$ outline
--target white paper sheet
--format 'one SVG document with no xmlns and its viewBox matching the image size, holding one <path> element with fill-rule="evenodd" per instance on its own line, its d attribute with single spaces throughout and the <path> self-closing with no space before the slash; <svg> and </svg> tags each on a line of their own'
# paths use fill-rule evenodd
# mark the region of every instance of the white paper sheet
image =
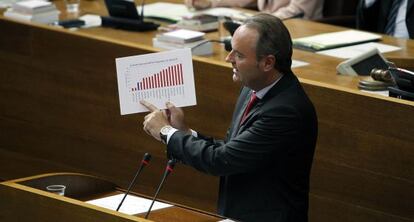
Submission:
<svg viewBox="0 0 414 222">
<path fill-rule="evenodd" d="M 178 107 L 191 106 L 196 104 L 196 98 L 191 50 L 189 49 L 181 49 L 155 53 L 126 57 L 116 59 L 116 65 L 121 115 L 143 112 L 149 111 L 138 102 L 145 100 L 162 109 L 166 108 L 165 104 L 168 100 Z"/>
<path fill-rule="evenodd" d="M 402 48 L 394 46 L 383 44 L 382 43 L 370 42 L 371 43 L 367 43 L 356 45 L 345 47 L 337 48 L 335 49 L 320 51 L 316 53 L 321 54 L 339 58 L 348 59 L 362 54 L 368 51 L 373 48 L 377 48 L 381 53 L 383 53 L 400 50 Z"/>
<path fill-rule="evenodd" d="M 360 91 L 365 92 L 367 93 L 379 95 L 389 97 L 389 92 L 388 90 L 380 91 L 374 91 L 362 90 Z"/>
<path fill-rule="evenodd" d="M 120 212 L 131 215 L 147 212 L 151 204 L 151 200 L 149 199 L 139 197 L 130 195 L 128 195 L 124 201 L 119 211 Z M 85 202 L 98 206 L 113 210 L 116 210 L 124 195 L 125 194 L 117 194 L 119 195 L 110 196 L 89 201 Z M 163 203 L 156 201 L 153 206 L 151 211 L 165 208 L 173 206 L 173 205 Z"/>
<path fill-rule="evenodd" d="M 98 15 L 90 14 L 86 14 L 80 17 L 79 18 L 79 19 L 84 21 L 85 23 L 85 25 L 80 28 L 88 28 L 97 27 L 101 26 L 102 22 L 102 20 L 100 16 Z"/>
</svg>

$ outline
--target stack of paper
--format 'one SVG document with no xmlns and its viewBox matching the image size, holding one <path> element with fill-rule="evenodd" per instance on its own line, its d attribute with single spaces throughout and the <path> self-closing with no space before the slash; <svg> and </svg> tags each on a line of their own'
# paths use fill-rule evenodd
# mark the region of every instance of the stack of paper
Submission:
<svg viewBox="0 0 414 222">
<path fill-rule="evenodd" d="M 217 16 L 202 14 L 204 15 L 197 15 L 186 17 L 182 17 L 184 18 L 176 23 L 179 28 L 192 30 L 197 31 L 210 31 L 217 30 L 219 22 L 218 23 L 218 18 Z"/>
<path fill-rule="evenodd" d="M 27 1 L 22 1 L 12 4 L 12 7 L 7 10 L 4 14 L 5 17 L 11 18 L 19 20 L 37 22 L 46 24 L 51 23 L 58 21 L 59 13 L 60 13 L 56 8 L 54 4 L 50 2 L 39 0 L 29 0 Z"/>
<path fill-rule="evenodd" d="M 192 49 L 192 53 L 195 55 L 208 55 L 212 54 L 213 50 L 212 49 L 212 45 L 210 41 L 204 39 L 205 33 L 191 30 L 180 29 L 178 30 L 169 32 L 157 35 L 153 40 L 153 46 L 158 48 L 165 49 L 179 49 L 188 48 Z"/>
<path fill-rule="evenodd" d="M 161 41 L 176 43 L 189 43 L 201 40 L 205 37 L 205 33 L 197 31 L 187 30 L 183 29 L 179 29 L 174 31 L 168 32 L 158 35 L 157 34 L 157 38 L 160 42 Z"/>
<path fill-rule="evenodd" d="M 313 51 L 317 51 L 324 50 L 346 46 L 351 45 L 380 40 L 382 36 L 366 32 L 353 30 L 348 30 L 346 31 L 335 32 L 320 34 L 316 35 L 302 38 L 293 39 L 293 46 L 296 48 Z"/>
</svg>

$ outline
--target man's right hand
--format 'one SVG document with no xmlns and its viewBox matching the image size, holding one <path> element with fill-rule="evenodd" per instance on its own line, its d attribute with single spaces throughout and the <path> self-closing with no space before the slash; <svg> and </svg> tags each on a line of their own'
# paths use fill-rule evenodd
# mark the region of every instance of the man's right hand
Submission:
<svg viewBox="0 0 414 222">
<path fill-rule="evenodd" d="M 212 4 L 211 0 L 184 0 L 185 5 L 188 7 L 198 9 L 196 10 L 209 8 L 213 5 Z"/>
<path fill-rule="evenodd" d="M 168 113 L 168 118 L 171 126 L 181 131 L 187 132 L 191 133 L 191 132 L 190 128 L 186 125 L 184 115 L 184 113 L 182 109 L 177 107 L 170 102 L 167 102 L 166 105 Z"/>
</svg>

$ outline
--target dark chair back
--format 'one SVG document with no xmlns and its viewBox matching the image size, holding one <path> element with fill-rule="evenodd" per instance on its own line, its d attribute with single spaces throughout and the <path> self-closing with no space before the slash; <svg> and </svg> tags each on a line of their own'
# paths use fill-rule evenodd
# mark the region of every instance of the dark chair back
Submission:
<svg viewBox="0 0 414 222">
<path fill-rule="evenodd" d="M 359 0 L 325 0 L 324 3 L 323 14 L 323 18 L 315 21 L 324 23 L 354 28 L 356 27 L 356 13 L 357 7 Z"/>
</svg>

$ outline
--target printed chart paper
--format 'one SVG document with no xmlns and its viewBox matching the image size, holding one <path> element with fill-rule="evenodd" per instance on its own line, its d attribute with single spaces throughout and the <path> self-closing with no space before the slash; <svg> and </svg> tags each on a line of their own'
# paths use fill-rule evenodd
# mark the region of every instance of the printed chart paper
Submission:
<svg viewBox="0 0 414 222">
<path fill-rule="evenodd" d="M 180 107 L 196 105 L 196 99 L 191 51 L 190 49 L 182 49 L 178 50 L 167 51 L 142 55 L 119 58 L 116 59 L 116 64 L 121 116 L 122 115 L 149 111 L 139 103 L 142 100 L 146 100 L 161 109 L 166 108 L 164 104 L 168 101 L 172 102 L 175 106 Z"/>
</svg>

